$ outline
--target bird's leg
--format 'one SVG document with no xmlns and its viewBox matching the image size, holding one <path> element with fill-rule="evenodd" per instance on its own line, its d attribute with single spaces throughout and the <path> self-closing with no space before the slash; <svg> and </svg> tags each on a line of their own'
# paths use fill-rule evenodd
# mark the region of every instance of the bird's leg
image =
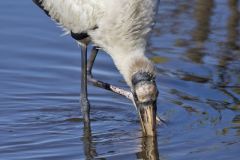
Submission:
<svg viewBox="0 0 240 160">
<path fill-rule="evenodd" d="M 97 47 L 93 47 L 91 54 L 88 61 L 87 69 L 87 73 L 88 81 L 92 83 L 95 86 L 108 90 L 113 92 L 124 96 L 131 100 L 133 100 L 133 96 L 131 92 L 129 91 L 127 91 L 123 89 L 112 85 L 98 80 L 94 79 L 92 75 L 92 69 L 95 59 L 97 55 L 98 51 Z"/>
<path fill-rule="evenodd" d="M 89 103 L 87 95 L 87 43 L 82 43 L 81 46 L 81 62 L 82 60 L 81 67 L 82 71 L 81 80 L 81 98 L 82 112 L 84 119 L 84 125 L 89 126 L 90 120 L 89 122 L 90 116 L 89 118 L 90 108 Z"/>
<path fill-rule="evenodd" d="M 92 49 L 90 56 L 88 60 L 87 67 L 87 74 L 88 78 L 91 77 L 92 77 L 92 69 L 96 56 L 97 56 L 98 50 L 96 46 L 95 45 Z"/>
</svg>

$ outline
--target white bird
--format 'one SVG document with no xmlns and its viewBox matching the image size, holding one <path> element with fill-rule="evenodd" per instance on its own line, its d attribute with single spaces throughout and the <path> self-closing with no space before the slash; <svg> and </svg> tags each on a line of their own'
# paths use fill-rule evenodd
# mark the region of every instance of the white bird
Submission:
<svg viewBox="0 0 240 160">
<path fill-rule="evenodd" d="M 45 11 L 47 15 L 64 27 L 80 45 L 82 50 L 81 54 L 82 58 L 81 96 L 82 110 L 85 122 L 89 124 L 89 112 L 90 108 L 87 96 L 87 81 L 91 82 L 96 86 L 107 89 L 132 99 L 139 113 L 140 118 L 144 135 L 155 136 L 156 124 L 156 104 L 158 93 L 155 81 L 155 69 L 153 64 L 145 55 L 147 39 L 152 28 L 159 0 L 33 0 L 37 5 Z M 131 89 L 132 93 L 106 83 L 94 79 L 91 74 L 92 66 L 98 51 L 98 48 L 100 48 L 110 55 L 118 69 Z M 87 46 L 89 42 L 93 43 L 93 48 L 89 59 L 87 63 Z"/>
</svg>

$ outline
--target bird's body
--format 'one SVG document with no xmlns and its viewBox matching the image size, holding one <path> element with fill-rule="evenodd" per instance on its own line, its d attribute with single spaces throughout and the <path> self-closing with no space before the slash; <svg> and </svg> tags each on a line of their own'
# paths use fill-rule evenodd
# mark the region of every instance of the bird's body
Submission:
<svg viewBox="0 0 240 160">
<path fill-rule="evenodd" d="M 144 56 L 147 36 L 153 25 L 153 20 L 155 12 L 157 0 L 42 0 L 42 6 L 48 11 L 51 18 L 55 20 L 68 31 L 75 33 L 87 33 L 90 37 L 93 43 L 104 50 L 112 57 L 117 67 L 124 77 L 128 84 L 130 84 L 129 68 L 133 68 L 131 63 L 126 61 L 133 61 L 130 59 L 139 59 L 139 61 L 147 61 Z M 147 64 L 141 69 L 150 69 Z"/>
<path fill-rule="evenodd" d="M 75 34 L 84 34 L 88 36 L 92 43 L 105 51 L 111 56 L 115 64 L 127 83 L 137 96 L 138 100 L 142 100 L 142 103 L 156 101 L 157 89 L 153 80 L 155 76 L 155 70 L 152 63 L 144 54 L 146 49 L 147 39 L 153 25 L 155 15 L 159 0 L 34 0 L 48 15 L 62 26 L 73 36 Z M 150 82 L 145 84 L 141 84 L 145 86 L 138 91 L 135 86 L 139 81 Z M 81 45 L 84 42 L 78 39 L 78 41 Z M 152 83 L 154 83 L 154 88 L 151 88 Z M 134 76 L 138 73 L 141 73 L 137 76 Z"/>
</svg>

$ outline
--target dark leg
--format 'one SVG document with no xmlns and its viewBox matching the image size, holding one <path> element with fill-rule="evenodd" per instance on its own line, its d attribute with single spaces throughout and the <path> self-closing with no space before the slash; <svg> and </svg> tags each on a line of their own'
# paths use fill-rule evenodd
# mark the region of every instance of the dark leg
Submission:
<svg viewBox="0 0 240 160">
<path fill-rule="evenodd" d="M 98 51 L 97 47 L 94 46 L 92 49 L 91 54 L 88 61 L 87 68 L 87 73 L 88 77 L 92 77 L 92 69 L 95 59 L 97 55 Z"/>
<path fill-rule="evenodd" d="M 89 103 L 87 96 L 87 44 L 83 43 L 81 46 L 81 57 L 82 61 L 81 66 L 82 71 L 81 80 L 81 98 L 82 112 L 84 120 L 84 125 L 87 126 L 85 125 L 89 126 L 90 125 L 89 122 L 90 117 L 89 119 L 90 108 Z"/>
<path fill-rule="evenodd" d="M 87 70 L 87 75 L 88 81 L 92 83 L 94 86 L 102 88 L 113 92 L 124 96 L 131 100 L 133 100 L 132 93 L 129 91 L 127 91 L 118 87 L 112 85 L 98 80 L 94 79 L 92 75 L 92 69 L 95 59 L 97 55 L 98 50 L 97 47 L 93 47 L 90 57 L 88 61 Z"/>
</svg>

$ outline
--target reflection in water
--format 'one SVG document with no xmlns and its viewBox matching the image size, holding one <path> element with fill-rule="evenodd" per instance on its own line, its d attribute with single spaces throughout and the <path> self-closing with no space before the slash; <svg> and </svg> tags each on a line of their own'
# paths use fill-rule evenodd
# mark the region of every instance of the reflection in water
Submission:
<svg viewBox="0 0 240 160">
<path fill-rule="evenodd" d="M 193 36 L 193 40 L 199 42 L 205 42 L 208 38 L 208 37 L 210 30 L 210 19 L 212 14 L 212 10 L 214 6 L 214 1 L 212 0 L 197 0 L 195 9 L 194 13 L 197 24 L 195 30 L 194 28 Z"/>
<path fill-rule="evenodd" d="M 158 144 L 157 137 L 155 136 L 153 137 L 142 137 L 141 140 L 141 148 L 142 150 L 140 152 L 136 153 L 137 159 L 150 160 L 159 160 Z M 95 159 L 98 155 L 96 149 L 96 147 L 93 142 L 91 130 L 91 126 L 89 125 L 85 125 L 84 130 L 83 140 L 84 146 L 83 146 L 85 157 L 86 160 L 90 160 Z M 104 160 L 106 158 L 101 157 L 101 159 L 103 159 Z"/>
<path fill-rule="evenodd" d="M 230 15 L 228 23 L 228 38 L 227 43 L 228 47 L 232 48 L 231 49 L 237 50 L 239 49 L 239 45 L 238 47 L 237 42 L 239 35 L 238 27 L 239 25 L 240 14 L 238 10 L 238 5 L 239 1 L 237 0 L 229 0 Z"/>
<path fill-rule="evenodd" d="M 235 110 L 235 104 L 240 105 L 240 99 L 228 90 L 230 87 L 233 91 L 237 88 L 239 88 L 239 86 L 233 86 L 229 83 L 231 83 L 231 73 L 229 73 L 229 65 L 231 65 L 231 62 L 235 60 L 233 57 L 234 57 L 232 50 L 236 50 L 240 48 L 237 45 L 238 38 L 239 32 L 238 34 L 239 21 L 240 15 L 239 17 L 238 4 L 238 0 L 229 0 L 229 8 L 231 13 L 228 19 L 228 23 L 227 28 L 228 32 L 227 39 L 227 47 L 220 57 L 219 56 L 218 73 L 218 81 L 217 85 L 221 91 L 231 98 L 234 103 L 233 107 L 232 104 L 227 104 L 226 108 L 233 110 Z"/>
<path fill-rule="evenodd" d="M 157 137 L 143 137 L 142 140 L 141 145 L 142 143 L 142 151 L 137 154 L 137 158 L 139 159 L 148 160 L 157 160 L 159 159 L 158 146 Z"/>
<path fill-rule="evenodd" d="M 232 123 L 236 125 L 236 127 L 234 127 L 236 130 L 236 135 L 239 136 L 240 136 L 240 115 L 237 115 L 233 118 Z"/>
<path fill-rule="evenodd" d="M 191 60 L 196 63 L 202 63 L 202 59 L 205 54 L 203 53 L 202 48 L 204 43 L 208 38 L 210 31 L 210 22 L 214 5 L 214 1 L 212 0 L 197 0 L 196 4 L 194 5 L 196 6 L 194 12 L 195 18 L 197 23 L 195 28 L 192 34 L 192 38 L 194 42 L 197 42 L 197 46 L 194 48 L 190 48 L 187 52 L 187 57 Z"/>
<path fill-rule="evenodd" d="M 86 160 L 90 160 L 95 159 L 93 158 L 97 156 L 97 154 L 96 149 L 92 142 L 92 137 L 91 128 L 90 124 L 88 124 L 86 125 L 85 123 L 84 128 L 84 136 L 83 134 L 84 150 L 85 158 Z"/>
</svg>

